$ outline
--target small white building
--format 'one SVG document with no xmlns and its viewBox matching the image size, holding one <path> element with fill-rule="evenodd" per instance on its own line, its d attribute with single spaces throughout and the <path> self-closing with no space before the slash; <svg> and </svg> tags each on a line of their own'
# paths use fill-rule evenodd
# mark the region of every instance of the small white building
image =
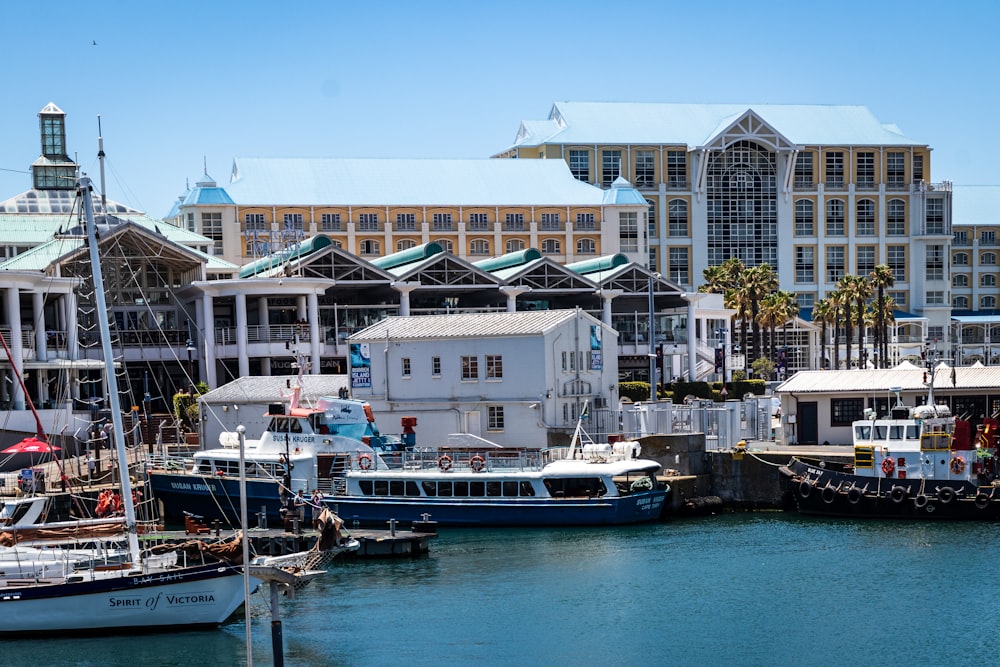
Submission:
<svg viewBox="0 0 1000 667">
<path fill-rule="evenodd" d="M 397 416 L 417 416 L 417 445 L 443 445 L 450 433 L 469 433 L 502 445 L 539 448 L 567 441 L 586 402 L 595 408 L 618 404 L 617 331 L 579 309 L 399 317 L 390 317 L 349 337 L 352 396 L 370 402 L 381 425 L 395 423 Z"/>
</svg>

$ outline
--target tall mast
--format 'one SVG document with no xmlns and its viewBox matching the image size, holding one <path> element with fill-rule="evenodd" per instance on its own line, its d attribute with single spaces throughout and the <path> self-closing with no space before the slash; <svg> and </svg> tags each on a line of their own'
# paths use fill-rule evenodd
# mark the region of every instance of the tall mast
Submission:
<svg viewBox="0 0 1000 667">
<path fill-rule="evenodd" d="M 90 262 L 92 271 L 97 313 L 106 376 L 105 381 L 113 427 L 113 435 L 117 456 L 122 497 L 125 514 L 130 556 L 134 567 L 139 567 L 140 558 L 134 505 L 128 467 L 127 454 L 117 378 L 115 372 L 114 357 L 109 328 L 109 318 L 99 254 L 92 196 L 92 181 L 85 175 L 78 180 L 78 190 L 83 202 Z"/>
</svg>

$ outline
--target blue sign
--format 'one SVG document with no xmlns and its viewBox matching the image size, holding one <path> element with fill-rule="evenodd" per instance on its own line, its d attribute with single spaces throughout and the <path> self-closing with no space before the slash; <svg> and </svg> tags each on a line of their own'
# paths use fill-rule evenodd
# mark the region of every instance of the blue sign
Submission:
<svg viewBox="0 0 1000 667">
<path fill-rule="evenodd" d="M 351 343 L 350 348 L 351 382 L 352 388 L 371 388 L 370 347 L 368 344 Z"/>
</svg>

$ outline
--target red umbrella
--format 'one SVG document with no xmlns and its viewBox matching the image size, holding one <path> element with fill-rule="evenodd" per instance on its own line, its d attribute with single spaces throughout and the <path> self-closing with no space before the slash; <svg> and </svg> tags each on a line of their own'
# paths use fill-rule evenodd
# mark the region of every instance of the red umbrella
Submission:
<svg viewBox="0 0 1000 667">
<path fill-rule="evenodd" d="M 60 450 L 60 447 L 51 444 L 34 436 L 31 436 L 1 451 L 0 453 L 6 454 L 27 453 L 49 453 Z"/>
</svg>

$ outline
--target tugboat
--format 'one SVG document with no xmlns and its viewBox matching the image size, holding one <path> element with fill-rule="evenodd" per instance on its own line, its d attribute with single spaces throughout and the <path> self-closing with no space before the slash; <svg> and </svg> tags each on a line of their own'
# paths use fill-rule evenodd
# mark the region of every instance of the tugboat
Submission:
<svg viewBox="0 0 1000 667">
<path fill-rule="evenodd" d="M 931 365 L 927 405 L 912 407 L 903 405 L 898 396 L 888 415 L 877 415 L 874 409 L 867 409 L 863 419 L 852 422 L 854 464 L 794 458 L 780 470 L 786 496 L 800 513 L 833 517 L 953 520 L 1000 520 L 1000 484 L 997 461 L 1000 421 L 988 417 L 974 428 L 971 422 L 953 416 L 947 406 L 935 404 L 933 394 L 935 368 Z"/>
</svg>

